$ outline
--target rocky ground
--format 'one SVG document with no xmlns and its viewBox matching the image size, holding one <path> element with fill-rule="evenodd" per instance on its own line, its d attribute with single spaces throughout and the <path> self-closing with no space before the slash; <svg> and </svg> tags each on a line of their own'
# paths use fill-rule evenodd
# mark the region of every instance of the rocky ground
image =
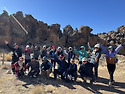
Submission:
<svg viewBox="0 0 125 94">
<path fill-rule="evenodd" d="M 67 83 L 58 79 L 59 80 L 55 80 L 53 79 L 53 75 L 52 73 L 50 78 L 46 78 L 41 76 L 38 77 L 40 78 L 34 79 L 30 79 L 26 76 L 24 79 L 20 80 L 16 79 L 14 75 L 12 74 L 6 74 L 6 71 L 9 69 L 5 69 L 4 70 L 5 66 L 0 65 L 1 69 L 0 70 L 0 94 L 65 94 L 63 93 L 68 94 L 125 94 L 125 78 L 124 80 L 125 74 L 125 57 L 121 56 L 119 56 L 119 62 L 117 65 L 116 72 L 115 70 L 114 78 L 116 82 L 113 86 L 109 87 L 108 85 L 108 81 L 109 77 L 106 66 L 106 62 L 105 64 L 102 56 L 101 61 L 99 68 L 99 77 L 97 81 L 97 82 L 92 85 L 89 84 L 89 80 L 87 84 L 83 83 L 81 79 L 79 77 L 76 82 Z M 6 65 L 8 65 L 11 63 L 7 63 L 6 61 Z"/>
</svg>

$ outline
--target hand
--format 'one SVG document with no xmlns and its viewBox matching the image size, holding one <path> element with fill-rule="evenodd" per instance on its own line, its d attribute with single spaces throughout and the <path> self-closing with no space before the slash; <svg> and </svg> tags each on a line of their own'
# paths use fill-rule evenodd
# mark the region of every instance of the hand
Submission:
<svg viewBox="0 0 125 94">
<path fill-rule="evenodd" d="M 65 72 L 63 72 L 63 76 L 65 76 Z"/>
<path fill-rule="evenodd" d="M 88 44 L 89 45 L 90 45 L 89 41 Z"/>
<path fill-rule="evenodd" d="M 34 70 L 31 71 L 34 72 Z"/>
<path fill-rule="evenodd" d="M 8 41 L 5 40 L 5 44 L 8 44 Z"/>
<path fill-rule="evenodd" d="M 82 79 L 87 80 L 87 78 L 85 77 Z"/>
</svg>

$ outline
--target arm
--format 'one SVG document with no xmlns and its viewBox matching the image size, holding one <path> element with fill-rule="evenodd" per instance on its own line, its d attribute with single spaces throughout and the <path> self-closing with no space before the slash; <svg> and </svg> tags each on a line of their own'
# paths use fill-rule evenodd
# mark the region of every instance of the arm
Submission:
<svg viewBox="0 0 125 94">
<path fill-rule="evenodd" d="M 53 66 L 52 63 L 48 62 L 48 66 L 49 64 L 50 66 L 49 70 L 51 71 Z"/>
<path fill-rule="evenodd" d="M 108 52 L 107 49 L 106 49 L 101 45 L 100 44 L 101 49 L 106 53 Z"/>
<path fill-rule="evenodd" d="M 115 50 L 116 53 L 114 54 L 117 54 L 121 48 L 122 47 L 121 43 Z"/>
<path fill-rule="evenodd" d="M 88 46 L 91 51 L 94 50 L 90 45 L 88 41 Z"/>
<path fill-rule="evenodd" d="M 8 44 L 7 45 L 7 46 L 10 50 L 14 52 L 16 50 Z"/>
<path fill-rule="evenodd" d="M 65 49 L 64 52 L 67 56 L 68 54 Z"/>
<path fill-rule="evenodd" d="M 79 51 L 76 49 L 74 49 L 75 53 L 79 54 Z"/>
</svg>

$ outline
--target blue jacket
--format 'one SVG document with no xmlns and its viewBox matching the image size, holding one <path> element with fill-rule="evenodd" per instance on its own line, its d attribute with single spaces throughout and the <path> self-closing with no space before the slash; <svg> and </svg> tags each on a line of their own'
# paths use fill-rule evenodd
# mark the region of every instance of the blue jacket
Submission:
<svg viewBox="0 0 125 94">
<path fill-rule="evenodd" d="M 41 67 L 41 71 L 51 70 L 50 71 L 52 70 L 52 65 L 53 67 L 52 63 L 51 63 L 47 60 L 46 62 L 42 62 Z"/>
<path fill-rule="evenodd" d="M 50 58 L 54 60 L 56 56 L 55 54 L 56 50 L 55 51 L 51 50 L 49 53 Z"/>
<path fill-rule="evenodd" d="M 121 48 L 122 47 L 121 43 L 113 52 L 110 52 L 101 45 L 100 45 L 102 49 L 106 54 L 107 57 L 115 57 L 115 56 Z"/>
</svg>

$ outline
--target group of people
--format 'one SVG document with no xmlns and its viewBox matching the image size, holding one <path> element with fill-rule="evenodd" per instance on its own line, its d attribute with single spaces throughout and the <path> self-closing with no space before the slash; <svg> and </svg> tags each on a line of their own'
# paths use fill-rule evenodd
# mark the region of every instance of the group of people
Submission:
<svg viewBox="0 0 125 94">
<path fill-rule="evenodd" d="M 97 80 L 98 76 L 98 70 L 99 60 L 101 56 L 101 52 L 102 50 L 105 52 L 106 56 L 107 68 L 110 76 L 109 85 L 112 85 L 114 82 L 113 76 L 116 66 L 116 55 L 122 46 L 125 46 L 125 41 L 122 45 L 121 43 L 115 50 L 112 45 L 108 47 L 108 50 L 104 48 L 101 44 L 96 44 L 93 49 L 88 42 L 88 46 L 91 51 L 91 56 L 90 60 L 88 60 L 88 56 L 84 46 L 81 46 L 79 51 L 74 47 L 70 47 L 69 46 L 68 51 L 64 50 L 60 47 L 58 47 L 52 46 L 47 48 L 46 45 L 43 46 L 41 50 L 39 50 L 37 46 L 35 46 L 33 51 L 33 55 L 31 56 L 30 46 L 28 45 L 26 46 L 25 53 L 25 62 L 24 59 L 22 56 L 22 51 L 16 43 L 11 47 L 8 42 L 9 41 L 5 41 L 5 43 L 8 47 L 13 53 L 12 57 L 12 61 L 11 66 L 13 74 L 15 74 L 18 79 L 19 77 L 19 79 L 24 77 L 26 69 L 28 72 L 28 76 L 30 77 L 37 78 L 39 75 L 40 74 L 44 76 L 49 77 L 50 73 L 54 72 L 53 73 L 54 75 L 54 79 L 57 79 L 57 75 L 61 75 L 61 79 L 66 81 L 68 82 L 72 81 L 76 81 L 79 73 L 84 82 L 86 83 L 87 79 L 90 79 L 90 83 L 93 84 L 93 82 Z M 76 54 L 78 54 L 79 58 L 78 60 L 79 62 L 80 63 L 76 63 Z M 39 56 L 41 57 L 42 61 L 42 63 L 39 63 Z M 80 66 L 78 70 L 78 65 Z M 48 59 L 49 57 L 50 59 L 50 60 Z"/>
</svg>

